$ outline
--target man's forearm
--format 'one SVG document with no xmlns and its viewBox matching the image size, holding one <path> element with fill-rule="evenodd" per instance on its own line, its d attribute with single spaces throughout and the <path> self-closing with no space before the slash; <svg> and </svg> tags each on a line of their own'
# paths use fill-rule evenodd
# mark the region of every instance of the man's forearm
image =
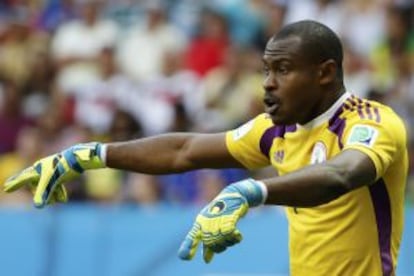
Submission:
<svg viewBox="0 0 414 276">
<path fill-rule="evenodd" d="M 327 203 L 352 190 L 371 183 L 375 180 L 375 168 L 369 160 L 365 160 L 365 162 L 355 162 L 351 168 L 335 163 L 335 162 L 309 166 L 289 174 L 282 176 L 263 180 L 267 188 L 268 194 L 266 204 L 272 204 L 299 207 L 310 207 L 322 204 Z M 358 170 L 352 167 L 360 167 Z"/>
<path fill-rule="evenodd" d="M 165 174 L 182 172 L 202 168 L 220 168 L 243 167 L 240 163 L 235 160 L 229 152 L 226 145 L 225 133 L 214 133 L 210 134 L 192 133 L 171 133 L 127 142 L 111 143 L 106 145 L 106 164 L 108 167 L 151 174 Z"/>
<path fill-rule="evenodd" d="M 193 169 L 193 165 L 185 159 L 186 148 L 191 134 L 178 133 L 176 134 L 168 134 L 147 138 L 124 142 L 120 142 L 107 144 L 106 163 L 108 167 L 119 169 L 151 174 L 160 174 L 175 173 Z"/>
</svg>

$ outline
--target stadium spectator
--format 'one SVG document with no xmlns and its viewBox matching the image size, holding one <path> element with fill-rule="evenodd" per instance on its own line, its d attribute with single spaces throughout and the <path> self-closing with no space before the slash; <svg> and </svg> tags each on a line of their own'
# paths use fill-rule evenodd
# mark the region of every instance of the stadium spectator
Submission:
<svg viewBox="0 0 414 276">
<path fill-rule="evenodd" d="M 404 72 L 399 72 L 402 64 L 404 66 L 409 70 L 413 59 L 414 61 L 414 33 L 410 28 L 412 19 L 409 9 L 402 8 L 398 6 L 389 6 L 387 9 L 386 26 L 384 35 L 381 39 L 377 41 L 375 46 L 371 52 L 370 59 L 373 70 L 373 78 L 375 87 L 385 92 L 398 83 L 399 74 L 404 74 Z M 404 62 L 408 62 L 408 64 L 404 65 L 403 64 Z"/>
<path fill-rule="evenodd" d="M 38 128 L 30 126 L 20 130 L 16 139 L 16 150 L 6 153 L 0 155 L 0 182 L 5 182 L 8 177 L 13 174 L 26 167 L 30 164 L 34 162 L 44 154 L 41 140 L 42 136 Z M 6 197 L 4 193 L 0 193 L 0 204 L 3 205 L 30 205 L 30 192 L 25 189 L 10 197 Z"/>
<path fill-rule="evenodd" d="M 73 90 L 80 86 L 88 84 L 99 78 L 99 69 L 97 66 L 97 57 L 103 48 L 114 46 L 117 38 L 118 32 L 117 26 L 112 21 L 100 18 L 102 7 L 99 0 L 87 0 L 78 6 L 80 10 L 80 18 L 65 22 L 60 25 L 52 39 L 51 48 L 53 60 L 57 69 L 57 84 L 60 90 L 66 94 L 70 94 Z"/>
<path fill-rule="evenodd" d="M 168 123 L 161 132 L 166 132 L 179 129 L 184 130 L 189 130 L 195 127 L 202 112 L 203 108 L 203 97 L 201 89 L 201 80 L 195 72 L 184 68 L 182 51 L 172 50 L 167 50 L 163 56 L 161 72 L 151 78 L 147 81 L 142 83 L 141 89 L 143 90 L 157 101 L 163 103 L 168 106 L 172 115 L 169 119 L 165 118 L 163 120 Z"/>
<path fill-rule="evenodd" d="M 36 22 L 38 27 L 50 33 L 54 33 L 58 27 L 62 24 L 75 19 L 77 15 L 77 12 L 75 4 L 76 0 L 47 0 L 45 6 L 41 10 L 37 22 Z"/>
<path fill-rule="evenodd" d="M 230 44 L 229 40 L 228 25 L 225 17 L 213 10 L 204 9 L 201 14 L 198 30 L 190 42 L 185 55 L 186 66 L 201 76 L 205 76 L 210 70 L 222 64 L 223 64 L 225 53 Z"/>
<path fill-rule="evenodd" d="M 0 89 L 1 94 L 0 103 L 0 127 L 1 131 L 0 140 L 0 154 L 10 152 L 16 150 L 16 144 L 19 131 L 26 126 L 30 125 L 32 122 L 31 120 L 23 115 L 22 108 L 22 92 L 20 88 L 12 81 L 5 80 L 0 83 Z"/>
<path fill-rule="evenodd" d="M 344 20 L 339 31 L 341 35 L 358 55 L 365 56 L 369 56 L 376 44 L 383 36 L 385 28 L 385 11 L 383 5 L 379 5 L 377 1 L 373 0 L 362 1 L 354 0 L 347 0 L 349 1 L 344 1 L 340 8 L 344 14 L 343 16 Z"/>
<path fill-rule="evenodd" d="M 0 45 L 0 76 L 14 82 L 19 88 L 23 88 L 26 84 L 31 75 L 32 71 L 30 70 L 35 59 L 38 53 L 45 52 L 47 49 L 47 40 L 41 34 L 30 28 L 29 24 L 18 14 L 11 14 L 9 21 L 5 24 Z"/>
<path fill-rule="evenodd" d="M 285 23 L 290 23 L 295 22 L 302 19 L 309 19 L 316 20 L 327 25 L 337 33 L 341 32 L 343 27 L 345 18 L 344 15 L 344 10 L 341 2 L 346 2 L 346 1 L 324 0 L 316 0 L 312 1 L 304 0 L 291 0 L 285 2 L 288 6 Z M 351 3 L 354 0 L 346 0 Z M 363 2 L 369 2 L 368 0 Z"/>
<path fill-rule="evenodd" d="M 223 14 L 227 20 L 228 24 L 229 32 L 232 43 L 241 47 L 247 47 L 251 45 L 252 41 L 263 28 L 265 23 L 265 16 L 266 10 L 269 1 L 265 0 L 238 0 L 234 1 L 216 1 L 213 5 L 212 3 L 213 8 Z"/>
<path fill-rule="evenodd" d="M 288 8 L 288 1 L 284 0 L 269 0 L 266 6 L 264 13 L 264 25 L 262 29 L 258 30 L 257 36 L 253 38 L 252 42 L 257 49 L 261 51 L 265 48 L 268 38 L 278 31 L 283 25 L 285 21 L 286 15 Z"/>
<path fill-rule="evenodd" d="M 250 49 L 233 48 L 228 49 L 226 52 L 223 65 L 211 70 L 204 78 L 203 92 L 205 104 L 206 113 L 202 123 L 205 130 L 212 131 L 219 131 L 235 127 L 255 115 L 253 108 L 262 96 L 261 76 L 259 73 L 250 71 L 247 65 L 247 61 Z"/>
<path fill-rule="evenodd" d="M 100 135 L 104 135 L 109 132 L 114 115 L 119 106 L 118 99 L 126 96 L 125 93 L 131 93 L 133 86 L 130 80 L 120 73 L 115 62 L 114 52 L 113 48 L 106 47 L 102 49 L 97 58 L 97 62 L 99 70 L 99 77 L 94 81 L 88 84 L 74 88 L 72 94 L 74 102 L 73 115 L 76 123 L 89 129 L 95 134 Z"/>
<path fill-rule="evenodd" d="M 160 0 L 155 1 L 150 0 L 145 1 L 145 21 L 136 25 L 132 25 L 119 44 L 118 54 L 117 55 L 121 70 L 128 76 L 137 82 L 144 81 L 160 73 L 162 66 L 162 60 L 164 55 L 167 50 L 176 50 L 183 49 L 187 43 L 185 35 L 176 27 L 171 24 L 167 21 L 163 2 Z"/>
</svg>

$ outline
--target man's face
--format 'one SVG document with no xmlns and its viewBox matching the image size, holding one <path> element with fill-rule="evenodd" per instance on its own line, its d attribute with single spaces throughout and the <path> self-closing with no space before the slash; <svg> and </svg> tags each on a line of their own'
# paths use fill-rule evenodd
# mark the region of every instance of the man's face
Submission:
<svg viewBox="0 0 414 276">
<path fill-rule="evenodd" d="M 265 77 L 263 84 L 265 92 L 264 100 L 266 113 L 268 113 L 276 125 L 288 125 L 298 123 L 303 124 L 313 119 L 315 110 L 320 99 L 321 94 L 318 82 L 318 74 L 317 65 L 313 64 L 306 58 L 301 47 L 301 38 L 293 36 L 277 40 L 270 40 L 267 44 L 263 58 Z"/>
</svg>

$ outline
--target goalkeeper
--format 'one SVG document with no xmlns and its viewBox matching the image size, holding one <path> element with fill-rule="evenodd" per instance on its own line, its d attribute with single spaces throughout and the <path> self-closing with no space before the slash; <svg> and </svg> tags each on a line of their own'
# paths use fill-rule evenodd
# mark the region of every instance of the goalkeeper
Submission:
<svg viewBox="0 0 414 276">
<path fill-rule="evenodd" d="M 210 262 L 214 255 L 241 241 L 242 237 L 236 226 L 238 220 L 246 214 L 249 208 L 265 204 L 285 205 L 289 224 L 290 275 L 394 275 L 403 226 L 403 203 L 407 169 L 406 131 L 400 119 L 390 108 L 375 102 L 359 98 L 346 91 L 343 84 L 342 47 L 338 37 L 328 27 L 313 21 L 301 21 L 286 26 L 269 40 L 263 56 L 265 76 L 263 84 L 265 92 L 264 101 L 266 112 L 234 130 L 216 134 L 175 133 L 126 142 L 103 144 L 98 143 L 80 144 L 40 160 L 5 183 L 5 190 L 10 192 L 24 185 L 30 185 L 34 191 L 34 203 L 38 208 L 54 202 L 64 202 L 67 198 L 64 186 L 65 181 L 76 177 L 85 170 L 108 167 L 151 174 L 175 173 L 202 168 L 216 168 L 239 167 L 254 169 L 272 165 L 280 176 L 262 180 L 247 179 L 227 186 L 216 198 L 201 211 L 189 233 L 185 238 L 178 252 L 180 258 L 189 260 L 196 254 L 198 244 L 202 244 L 204 261 Z"/>
</svg>

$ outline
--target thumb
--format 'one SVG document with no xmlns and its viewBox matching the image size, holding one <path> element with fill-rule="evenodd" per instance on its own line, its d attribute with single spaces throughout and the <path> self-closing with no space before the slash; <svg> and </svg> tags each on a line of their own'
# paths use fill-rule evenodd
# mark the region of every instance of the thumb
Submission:
<svg viewBox="0 0 414 276">
<path fill-rule="evenodd" d="M 201 237 L 201 231 L 200 227 L 198 223 L 195 223 L 194 225 L 183 241 L 178 251 L 178 256 L 183 260 L 191 260 L 194 256 L 197 250 Z"/>
<path fill-rule="evenodd" d="M 64 203 L 68 201 L 68 197 L 66 189 L 63 185 L 64 184 L 59 184 L 55 189 L 54 193 L 53 194 L 54 199 L 55 197 L 56 202 Z"/>
<path fill-rule="evenodd" d="M 44 159 L 41 163 L 41 169 L 40 178 L 34 194 L 34 198 L 33 199 L 35 207 L 39 208 L 43 208 L 47 203 L 50 199 L 51 195 L 57 184 L 59 177 L 64 173 L 64 169 L 59 169 L 59 160 L 58 156 L 54 156 Z"/>
</svg>

